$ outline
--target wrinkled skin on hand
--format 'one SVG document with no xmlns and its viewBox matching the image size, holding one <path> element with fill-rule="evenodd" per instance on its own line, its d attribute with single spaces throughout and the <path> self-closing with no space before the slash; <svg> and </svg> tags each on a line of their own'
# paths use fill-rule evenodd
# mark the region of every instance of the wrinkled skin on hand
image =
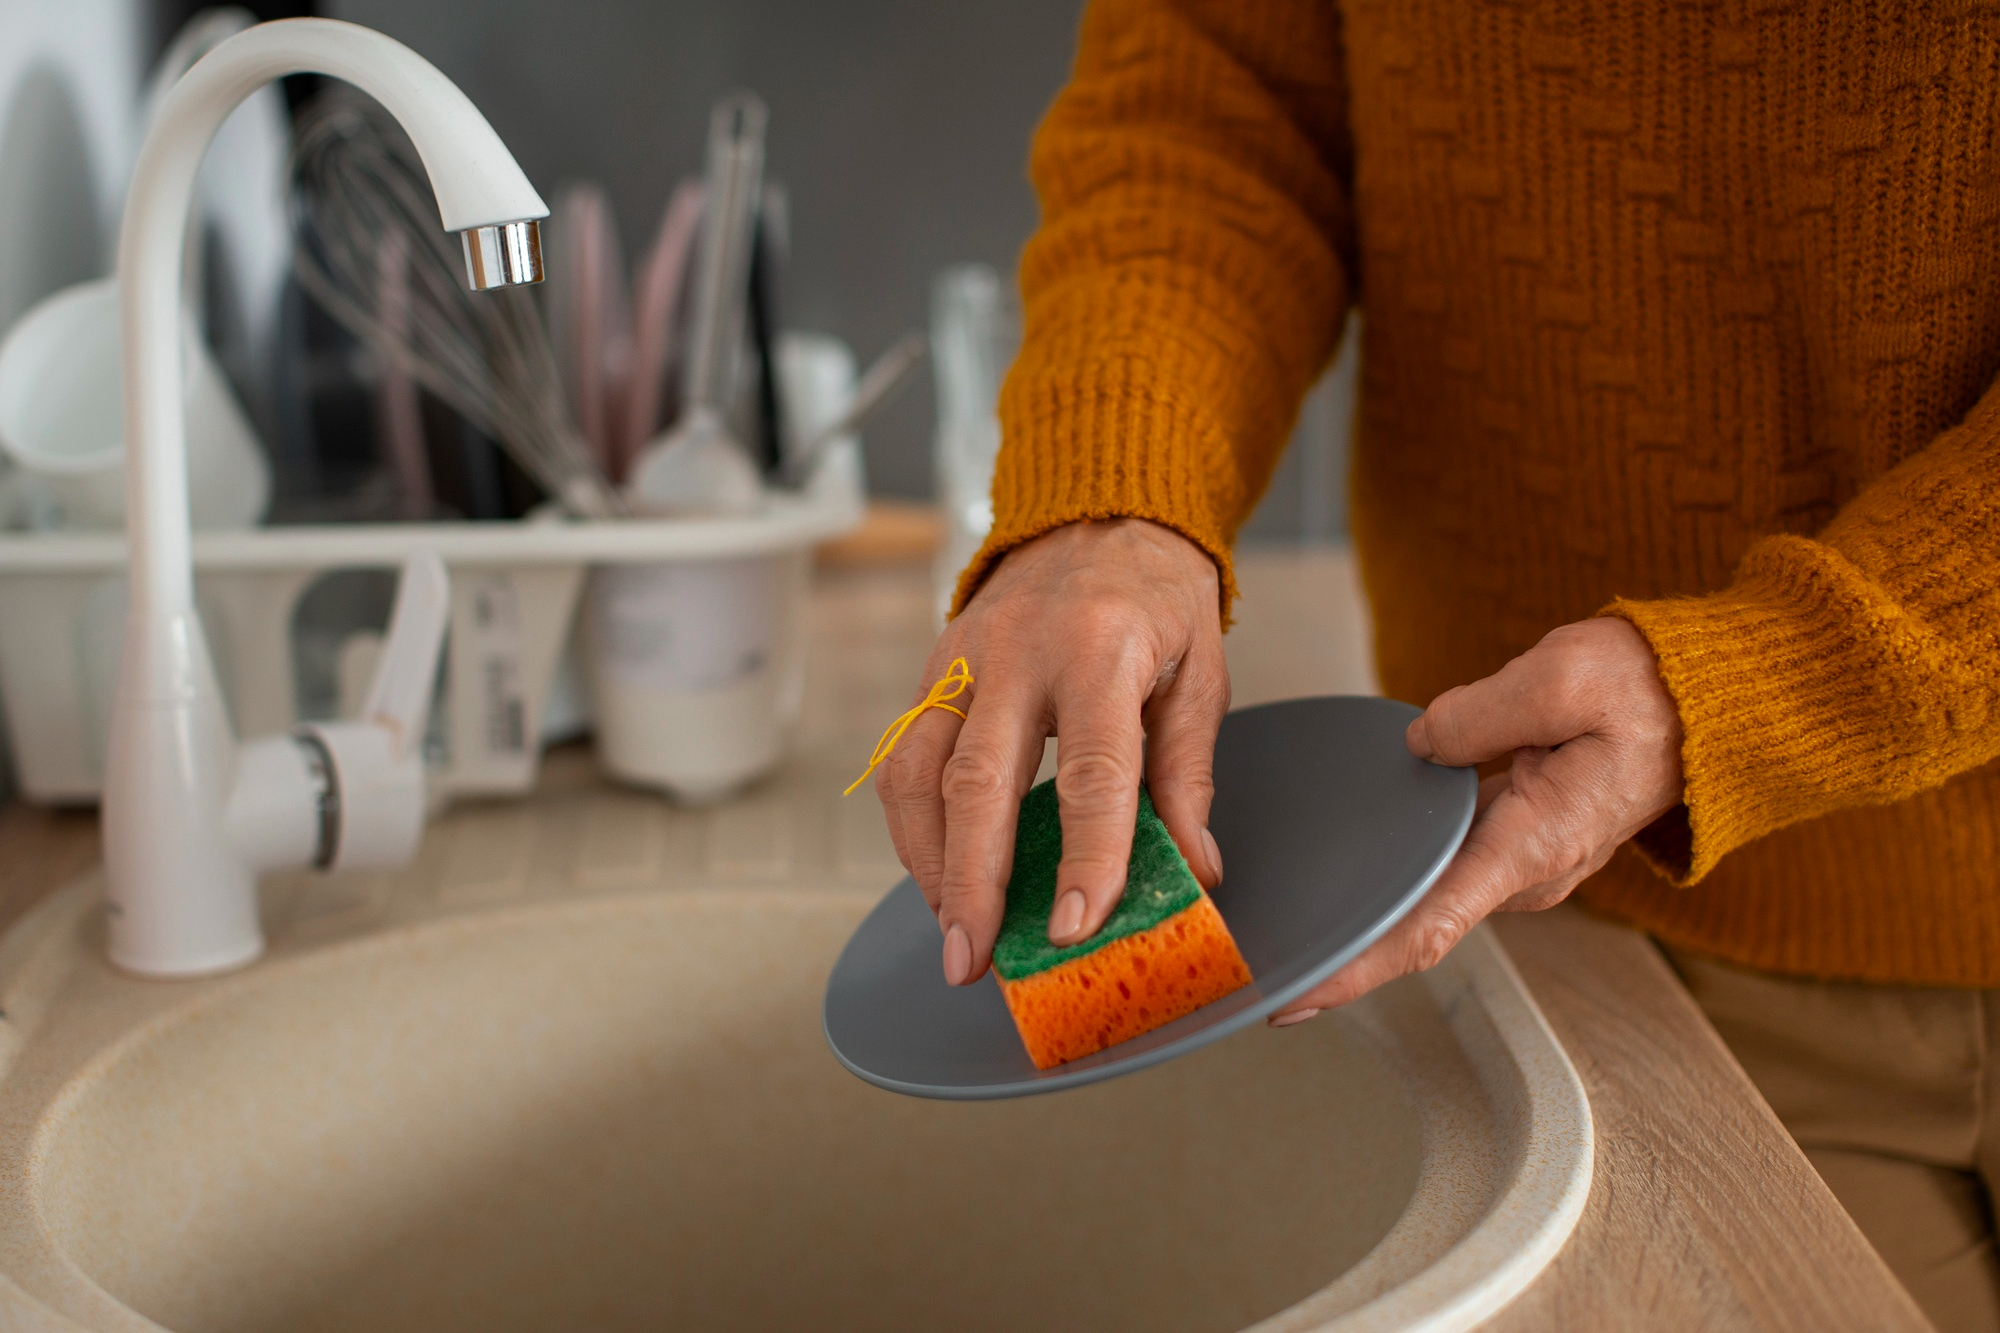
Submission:
<svg viewBox="0 0 2000 1333">
<path fill-rule="evenodd" d="M 975 676 L 965 720 L 937 708 L 921 714 L 877 773 L 877 788 L 899 856 L 939 918 L 946 980 L 967 985 L 985 973 L 1001 922 L 1018 808 L 1040 765 L 1045 737 L 1059 735 L 1056 783 L 1064 837 L 1049 937 L 1059 945 L 1085 940 L 1101 926 L 1122 896 L 1142 777 L 1170 834 L 1205 888 L 1221 878 L 1220 856 L 1207 830 L 1214 739 L 1230 697 L 1221 636 L 1219 575 L 1211 558 L 1186 538 L 1142 519 L 1068 524 L 1008 553 L 959 617 L 945 629 L 930 656 L 913 702 L 962 655 Z"/>
<path fill-rule="evenodd" d="M 877 787 L 900 858 L 939 917 L 946 980 L 969 985 L 986 971 L 1002 917 L 1017 811 L 1039 765 L 1045 736 L 1059 735 L 1057 786 L 1065 842 L 1049 936 L 1058 945 L 1085 940 L 1103 924 L 1121 896 L 1142 776 L 1168 829 L 1204 888 L 1222 880 L 1221 855 L 1207 829 L 1215 735 L 1229 702 L 1216 566 L 1204 552 L 1174 532 L 1139 519 L 1063 526 L 1010 552 L 934 647 L 913 702 L 962 655 L 976 677 L 965 720 L 936 709 L 919 716 L 877 776 Z M 1438 763 L 1466 766 L 1512 756 L 1511 769 L 1482 781 L 1475 820 L 1457 856 L 1418 906 L 1356 960 L 1270 1021 L 1280 1027 L 1357 998 L 1387 981 L 1434 965 L 1475 925 L 1494 910 L 1540 910 L 1560 902 L 1625 840 L 1681 801 L 1680 724 L 1649 645 L 1628 622 L 1604 618 L 1559 627 L 1496 674 L 1441 695 L 1407 730 L 1411 752 Z"/>
<path fill-rule="evenodd" d="M 1673 703 L 1658 674 L 1657 659 L 1641 634 L 1625 620 L 1602 618 L 1559 627 L 1494 675 L 1443 693 L 1407 730 L 1407 745 L 1418 756 L 1448 765 L 1472 765 L 1512 755 L 1511 769 L 1482 780 L 1474 823 L 1454 860 L 1417 907 L 1361 956 L 1270 1021 L 1279 1027 L 1353 1000 L 1395 977 L 1432 967 L 1478 922 L 1494 911 L 1540 911 L 1561 902 L 1626 840 L 1682 801 L 1681 728 Z"/>
</svg>

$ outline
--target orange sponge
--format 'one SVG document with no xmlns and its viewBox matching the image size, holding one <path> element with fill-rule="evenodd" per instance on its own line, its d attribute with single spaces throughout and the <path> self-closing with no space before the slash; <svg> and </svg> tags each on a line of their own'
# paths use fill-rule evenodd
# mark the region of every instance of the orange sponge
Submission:
<svg viewBox="0 0 2000 1333">
<path fill-rule="evenodd" d="M 1220 915 L 1191 873 L 1142 790 L 1125 895 L 1099 934 L 1078 945 L 1058 947 L 1048 943 L 1047 928 L 1061 847 L 1053 783 L 1031 790 L 1022 807 L 1006 916 L 992 962 L 1002 993 L 1033 1063 L 1041 1070 L 1085 1056 L 1163 1025 L 1250 983 L 1251 975 Z"/>
</svg>

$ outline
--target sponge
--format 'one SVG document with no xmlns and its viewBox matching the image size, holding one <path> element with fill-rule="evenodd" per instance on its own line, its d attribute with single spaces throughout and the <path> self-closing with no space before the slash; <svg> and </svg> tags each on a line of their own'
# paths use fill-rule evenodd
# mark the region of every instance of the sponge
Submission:
<svg viewBox="0 0 2000 1333">
<path fill-rule="evenodd" d="M 1033 1063 L 1041 1070 L 1088 1055 L 1161 1026 L 1249 983 L 1252 977 L 1222 919 L 1181 856 L 1142 787 L 1124 896 L 1098 934 L 1069 947 L 1053 945 L 1047 935 L 1062 847 L 1058 804 L 1053 781 L 1032 788 L 1021 805 L 1005 915 L 991 961 L 1003 995 Z"/>
</svg>

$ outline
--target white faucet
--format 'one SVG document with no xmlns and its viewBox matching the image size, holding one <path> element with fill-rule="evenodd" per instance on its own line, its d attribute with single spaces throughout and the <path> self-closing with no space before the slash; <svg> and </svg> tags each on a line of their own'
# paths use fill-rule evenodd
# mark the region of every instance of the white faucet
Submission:
<svg viewBox="0 0 2000 1333">
<path fill-rule="evenodd" d="M 150 976 L 190 976 L 241 966 L 262 952 L 255 877 L 278 868 L 384 866 L 406 862 L 420 839 L 424 814 L 423 731 L 446 618 L 447 576 L 436 556 L 418 556 L 405 565 L 383 658 L 360 720 L 316 725 L 239 744 L 230 729 L 193 598 L 179 329 L 182 255 L 196 170 L 215 131 L 244 98 L 279 76 L 313 72 L 345 80 L 377 98 L 408 131 L 429 173 L 444 227 L 463 235 L 469 281 L 477 289 L 540 280 L 538 223 L 549 211 L 491 127 L 461 91 L 419 55 L 375 31 L 334 20 L 298 19 L 262 24 L 223 42 L 188 71 L 166 98 L 138 156 L 117 249 L 123 337 L 130 601 L 112 722 L 103 801 L 103 839 L 110 886 L 110 956 L 123 969 Z"/>
</svg>

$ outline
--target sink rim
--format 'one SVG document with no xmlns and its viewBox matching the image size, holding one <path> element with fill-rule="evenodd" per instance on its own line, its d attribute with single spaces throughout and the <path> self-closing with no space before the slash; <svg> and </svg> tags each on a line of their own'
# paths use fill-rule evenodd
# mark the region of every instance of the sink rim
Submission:
<svg viewBox="0 0 2000 1333">
<path fill-rule="evenodd" d="M 1443 1333 L 1475 1327 L 1520 1295 L 1559 1254 L 1583 1214 L 1594 1178 L 1594 1122 L 1583 1082 L 1497 937 L 1484 922 L 1468 933 L 1439 966 L 1414 978 L 1437 993 L 1448 991 L 1456 974 L 1461 975 L 1520 1073 L 1529 1126 L 1506 1181 L 1472 1226 L 1426 1264 L 1365 1302 L 1321 1316 L 1349 1290 L 1380 1281 L 1373 1269 L 1411 1229 L 1424 1226 L 1426 1206 L 1437 1207 L 1440 1181 L 1428 1179 L 1432 1156 L 1425 1152 L 1418 1185 L 1403 1215 L 1366 1258 L 1322 1290 L 1243 1333 L 1388 1333 Z M 1448 1020 L 1456 1028 L 1466 1009 L 1439 993 Z"/>
<path fill-rule="evenodd" d="M 1473 1221 L 1448 1228 L 1441 1246 L 1432 1234 L 1461 1197 L 1453 1194 L 1451 1144 L 1434 1143 L 1433 1112 L 1416 1096 L 1425 1139 L 1417 1187 L 1389 1231 L 1365 1258 L 1306 1299 L 1251 1326 L 1261 1333 L 1389 1328 L 1456 1329 L 1471 1327 L 1501 1309 L 1535 1279 L 1567 1240 L 1587 1201 L 1593 1166 L 1592 1114 L 1580 1079 L 1495 938 L 1481 926 L 1435 970 L 1402 984 L 1423 987 L 1476 1068 L 1486 1042 L 1479 1078 L 1496 1114 L 1519 1120 L 1514 1141 L 1497 1128 L 1493 1140 L 1508 1147 Z M 15 1131 L 0 1125 L 0 1172 L 25 1187 L 14 1205 L 0 1205 L 0 1312 L 22 1304 L 52 1330 L 86 1328 L 15 1282 L 14 1269 L 54 1265 L 90 1311 L 94 1327 L 161 1329 L 114 1297 L 76 1263 L 48 1226 L 41 1205 L 50 1146 L 76 1100 L 129 1051 L 241 993 L 284 984 L 292 976 L 340 966 L 350 955 L 570 918 L 682 908 L 748 910 L 788 903 L 864 911 L 877 900 L 873 892 L 837 889 L 757 888 L 628 892 L 507 904 L 388 922 L 342 939 L 282 945 L 251 970 L 168 986 L 131 982 L 91 955 L 100 878 L 92 876 L 61 891 L 0 940 L 0 994 L 40 989 L 43 1005 L 21 1005 L 24 1033 L 0 1018 L 0 1091 L 19 1074 L 21 1053 L 51 1027 L 46 1003 L 84 963 L 158 996 L 147 1011 L 57 1070 L 54 1085 L 34 1096 L 32 1122 Z M 1415 1237 L 1433 1237 L 1422 1252 L 1410 1248 Z"/>
</svg>

